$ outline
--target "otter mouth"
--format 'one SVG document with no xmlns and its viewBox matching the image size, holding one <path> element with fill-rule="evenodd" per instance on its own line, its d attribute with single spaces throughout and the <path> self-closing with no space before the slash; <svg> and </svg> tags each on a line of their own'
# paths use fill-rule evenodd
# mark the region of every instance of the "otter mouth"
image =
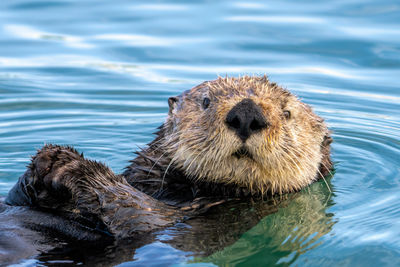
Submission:
<svg viewBox="0 0 400 267">
<path fill-rule="evenodd" d="M 244 158 L 248 158 L 252 160 L 254 160 L 253 156 L 250 151 L 249 151 L 247 147 L 243 146 L 241 147 L 237 150 L 237 151 L 232 154 L 232 156 L 236 157 L 238 159 Z"/>
</svg>

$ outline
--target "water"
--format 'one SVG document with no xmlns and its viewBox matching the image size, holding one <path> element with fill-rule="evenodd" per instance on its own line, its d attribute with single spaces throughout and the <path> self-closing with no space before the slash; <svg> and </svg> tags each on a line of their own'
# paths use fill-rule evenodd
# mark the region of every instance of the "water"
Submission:
<svg viewBox="0 0 400 267">
<path fill-rule="evenodd" d="M 276 204 L 277 210 L 247 224 L 243 220 L 251 217 L 253 207 L 239 209 L 243 219 L 235 222 L 235 214 L 226 217 L 223 224 L 233 232 L 230 240 L 217 249 L 192 249 L 190 245 L 201 241 L 201 237 L 216 235 L 218 224 L 209 217 L 209 231 L 198 236 L 185 226 L 164 230 L 146 243 L 126 250 L 114 263 L 124 266 L 143 265 L 247 266 L 262 265 L 281 265 L 400 266 L 400 260 L 400 31 L 400 3 L 394 0 L 306 1 L 301 2 L 287 1 L 142 1 L 2 0 L 0 4 L 0 196 L 5 196 L 29 162 L 29 157 L 45 143 L 71 144 L 88 156 L 105 162 L 116 172 L 120 172 L 133 156 L 132 152 L 152 139 L 156 127 L 162 123 L 167 111 L 167 98 L 206 80 L 216 79 L 217 75 L 268 74 L 272 80 L 291 90 L 314 107 L 316 112 L 325 118 L 333 132 L 333 157 L 337 171 L 330 181 L 333 193 L 329 192 L 323 183 L 316 183 L 289 200 Z M 38 263 L 71 265 L 86 261 L 82 257 L 67 255 L 45 255 L 35 260 L 27 260 L 26 265 Z M 103 253 L 97 256 L 102 261 L 111 256 Z M 229 236 L 231 231 L 224 229 L 220 234 Z"/>
</svg>

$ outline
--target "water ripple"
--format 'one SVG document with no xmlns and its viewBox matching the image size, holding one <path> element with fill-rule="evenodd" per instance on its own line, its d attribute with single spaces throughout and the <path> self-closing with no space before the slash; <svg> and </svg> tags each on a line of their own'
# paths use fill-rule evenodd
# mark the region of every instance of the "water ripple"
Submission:
<svg viewBox="0 0 400 267">
<path fill-rule="evenodd" d="M 156 263 L 182 265 L 190 263 L 229 265 L 338 265 L 396 265 L 400 258 L 400 196 L 400 93 L 400 41 L 399 4 L 397 0 L 335 1 L 329 2 L 257 1 L 182 2 L 171 0 L 140 3 L 124 0 L 112 1 L 98 0 L 95 5 L 90 1 L 38 1 L 16 0 L 0 2 L 0 197 L 4 197 L 28 163 L 30 156 L 45 143 L 72 144 L 89 157 L 108 163 L 113 170 L 119 173 L 133 156 L 132 152 L 152 139 L 154 130 L 163 122 L 168 110 L 167 99 L 205 80 L 211 80 L 220 75 L 268 74 L 270 79 L 291 90 L 327 121 L 334 139 L 332 153 L 335 164 L 335 175 L 329 181 L 333 194 L 326 190 L 324 183 L 317 183 L 301 192 L 296 199 L 278 207 L 276 212 L 260 219 L 253 227 L 235 221 L 229 226 L 247 229 L 235 237 L 235 241 L 210 255 L 195 257 L 186 251 L 190 241 L 182 242 L 181 247 L 173 247 L 162 241 L 183 235 L 185 241 L 191 236 L 181 229 L 161 233 L 157 240 L 137 250 L 135 255 L 129 254 L 126 260 L 149 265 L 154 259 L 154 255 L 162 255 Z M 225 240 L 230 231 L 220 231 L 224 234 L 217 240 Z M 229 217 L 217 220 L 222 226 Z"/>
</svg>

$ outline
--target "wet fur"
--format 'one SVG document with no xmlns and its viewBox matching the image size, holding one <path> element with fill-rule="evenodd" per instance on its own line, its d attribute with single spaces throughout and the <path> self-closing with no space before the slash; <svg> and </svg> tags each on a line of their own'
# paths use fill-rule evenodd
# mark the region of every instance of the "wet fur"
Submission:
<svg viewBox="0 0 400 267">
<path fill-rule="evenodd" d="M 303 103 L 291 93 L 274 83 L 269 82 L 267 77 L 244 76 L 239 78 L 219 78 L 215 81 L 205 82 L 169 101 L 170 109 L 165 123 L 160 127 L 156 138 L 142 151 L 137 152 L 137 156 L 123 174 L 134 187 L 157 198 L 166 200 L 177 199 L 189 200 L 201 196 L 237 197 L 246 196 L 262 196 L 296 191 L 329 174 L 332 164 L 330 158 L 330 144 L 332 140 L 328 129 L 322 118 L 316 115 L 308 105 Z M 229 111 L 244 98 L 250 98 L 261 108 L 270 125 L 268 129 L 253 135 L 248 139 L 245 145 L 251 156 L 238 158 L 233 156 L 242 146 L 242 141 L 226 126 L 225 119 Z M 202 101 L 206 96 L 212 100 L 207 110 L 202 107 Z M 290 111 L 291 116 L 288 120 L 283 113 L 286 109 Z"/>
<path fill-rule="evenodd" d="M 54 145 L 46 145 L 34 156 L 26 172 L 19 180 L 18 184 L 11 190 L 6 202 L 14 205 L 38 207 L 42 209 L 59 211 L 66 215 L 73 220 L 84 221 L 98 231 L 118 238 L 149 231 L 175 223 L 182 215 L 179 211 L 160 202 L 139 191 L 128 184 L 124 177 L 116 175 L 107 167 L 103 164 L 86 159 L 73 148 Z M 18 188 L 22 190 L 24 198 L 14 198 L 19 195 L 12 191 Z"/>
</svg>

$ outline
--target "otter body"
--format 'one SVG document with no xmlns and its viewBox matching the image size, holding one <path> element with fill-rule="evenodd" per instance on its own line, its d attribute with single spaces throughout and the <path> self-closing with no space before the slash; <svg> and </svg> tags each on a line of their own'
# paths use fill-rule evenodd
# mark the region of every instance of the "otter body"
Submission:
<svg viewBox="0 0 400 267">
<path fill-rule="evenodd" d="M 169 111 L 166 121 L 160 128 L 155 139 L 143 150 L 136 152 L 137 156 L 121 175 L 116 175 L 103 164 L 86 159 L 70 147 L 46 145 L 33 158 L 27 170 L 10 192 L 6 200 L 7 208 L 0 209 L 2 216 L 19 213 L 9 212 L 10 206 L 27 206 L 34 210 L 53 215 L 57 218 L 46 224 L 21 217 L 23 227 L 41 231 L 40 225 L 46 225 L 47 231 L 65 234 L 72 240 L 100 241 L 105 238 L 122 239 L 151 232 L 201 214 L 211 207 L 231 198 L 254 197 L 258 198 L 297 191 L 329 173 L 332 166 L 330 158 L 330 133 L 323 120 L 312 112 L 311 108 L 300 101 L 288 91 L 269 81 L 266 77 L 253 77 L 245 76 L 238 78 L 223 78 L 203 83 L 180 95 L 169 99 Z M 74 232 L 74 224 L 68 223 L 68 231 L 59 226 L 61 220 L 76 222 L 77 228 Z M 32 241 L 28 237 L 23 239 L 28 243 Z"/>
</svg>

